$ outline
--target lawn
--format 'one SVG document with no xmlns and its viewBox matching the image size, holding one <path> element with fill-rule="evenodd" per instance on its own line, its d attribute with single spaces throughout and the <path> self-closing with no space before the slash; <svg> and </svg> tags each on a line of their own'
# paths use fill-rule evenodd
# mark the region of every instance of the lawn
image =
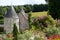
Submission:
<svg viewBox="0 0 60 40">
<path fill-rule="evenodd" d="M 32 17 L 44 16 L 47 16 L 47 12 L 45 11 L 41 12 L 32 12 Z"/>
</svg>

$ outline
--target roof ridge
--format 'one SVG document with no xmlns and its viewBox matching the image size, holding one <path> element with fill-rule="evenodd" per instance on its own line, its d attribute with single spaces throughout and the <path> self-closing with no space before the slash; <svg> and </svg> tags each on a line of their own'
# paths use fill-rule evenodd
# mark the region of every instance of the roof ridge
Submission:
<svg viewBox="0 0 60 40">
<path fill-rule="evenodd" d="M 27 19 L 26 14 L 23 9 L 23 7 L 20 12 L 27 21 L 28 19 L 28 17 Z"/>
<path fill-rule="evenodd" d="M 5 17 L 18 17 L 18 15 L 16 13 L 15 8 L 14 10 L 13 6 L 9 6 L 9 8 L 6 14 L 5 13 Z"/>
</svg>

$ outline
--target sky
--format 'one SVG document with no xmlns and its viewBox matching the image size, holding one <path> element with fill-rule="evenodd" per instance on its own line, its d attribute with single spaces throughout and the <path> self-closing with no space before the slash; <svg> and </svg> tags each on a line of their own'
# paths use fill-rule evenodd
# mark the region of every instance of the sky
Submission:
<svg viewBox="0 0 60 40">
<path fill-rule="evenodd" d="M 34 5 L 32 4 L 46 4 L 45 0 L 0 0 L 0 6 L 5 6 L 9 5 L 7 6 L 12 5 L 21 5 L 30 4 Z"/>
</svg>

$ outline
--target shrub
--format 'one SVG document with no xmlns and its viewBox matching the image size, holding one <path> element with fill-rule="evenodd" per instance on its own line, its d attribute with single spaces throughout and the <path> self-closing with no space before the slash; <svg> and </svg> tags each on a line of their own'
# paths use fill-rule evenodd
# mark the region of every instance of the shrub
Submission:
<svg viewBox="0 0 60 40">
<path fill-rule="evenodd" d="M 55 27 L 50 26 L 52 27 L 45 28 L 43 32 L 46 34 L 46 37 L 50 37 L 54 35 L 54 34 L 59 35 L 60 35 L 60 31 L 59 33 L 60 29 L 60 26 L 59 28 Z"/>
<path fill-rule="evenodd" d="M 4 21 L 2 20 L 1 19 L 0 24 L 4 24 Z"/>
<path fill-rule="evenodd" d="M 28 14 L 28 18 L 30 29 L 31 27 L 31 13 L 33 12 L 29 12 Z"/>
<path fill-rule="evenodd" d="M 0 19 L 3 19 L 5 17 L 2 15 L 0 15 Z"/>
<path fill-rule="evenodd" d="M 26 30 L 24 33 L 19 35 L 18 39 L 21 40 L 43 40 L 45 36 L 43 32 L 36 30 Z"/>
<path fill-rule="evenodd" d="M 56 21 L 49 15 L 47 16 L 43 16 L 35 18 L 32 19 L 32 25 L 36 27 L 36 29 L 42 29 L 42 30 L 47 27 L 52 26 L 56 26 Z"/>
<path fill-rule="evenodd" d="M 57 21 L 56 26 L 56 27 L 60 27 L 60 19 L 57 19 L 59 20 L 55 20 Z"/>
</svg>

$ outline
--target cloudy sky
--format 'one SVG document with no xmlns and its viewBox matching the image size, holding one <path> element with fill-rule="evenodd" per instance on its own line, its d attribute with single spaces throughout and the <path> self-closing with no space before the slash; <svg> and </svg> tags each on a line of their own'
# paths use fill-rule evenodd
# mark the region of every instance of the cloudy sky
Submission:
<svg viewBox="0 0 60 40">
<path fill-rule="evenodd" d="M 0 6 L 2 6 L 6 5 L 4 6 L 9 5 L 20 5 L 29 4 L 33 4 L 31 5 L 36 4 L 46 4 L 45 0 L 0 0 Z"/>
</svg>

